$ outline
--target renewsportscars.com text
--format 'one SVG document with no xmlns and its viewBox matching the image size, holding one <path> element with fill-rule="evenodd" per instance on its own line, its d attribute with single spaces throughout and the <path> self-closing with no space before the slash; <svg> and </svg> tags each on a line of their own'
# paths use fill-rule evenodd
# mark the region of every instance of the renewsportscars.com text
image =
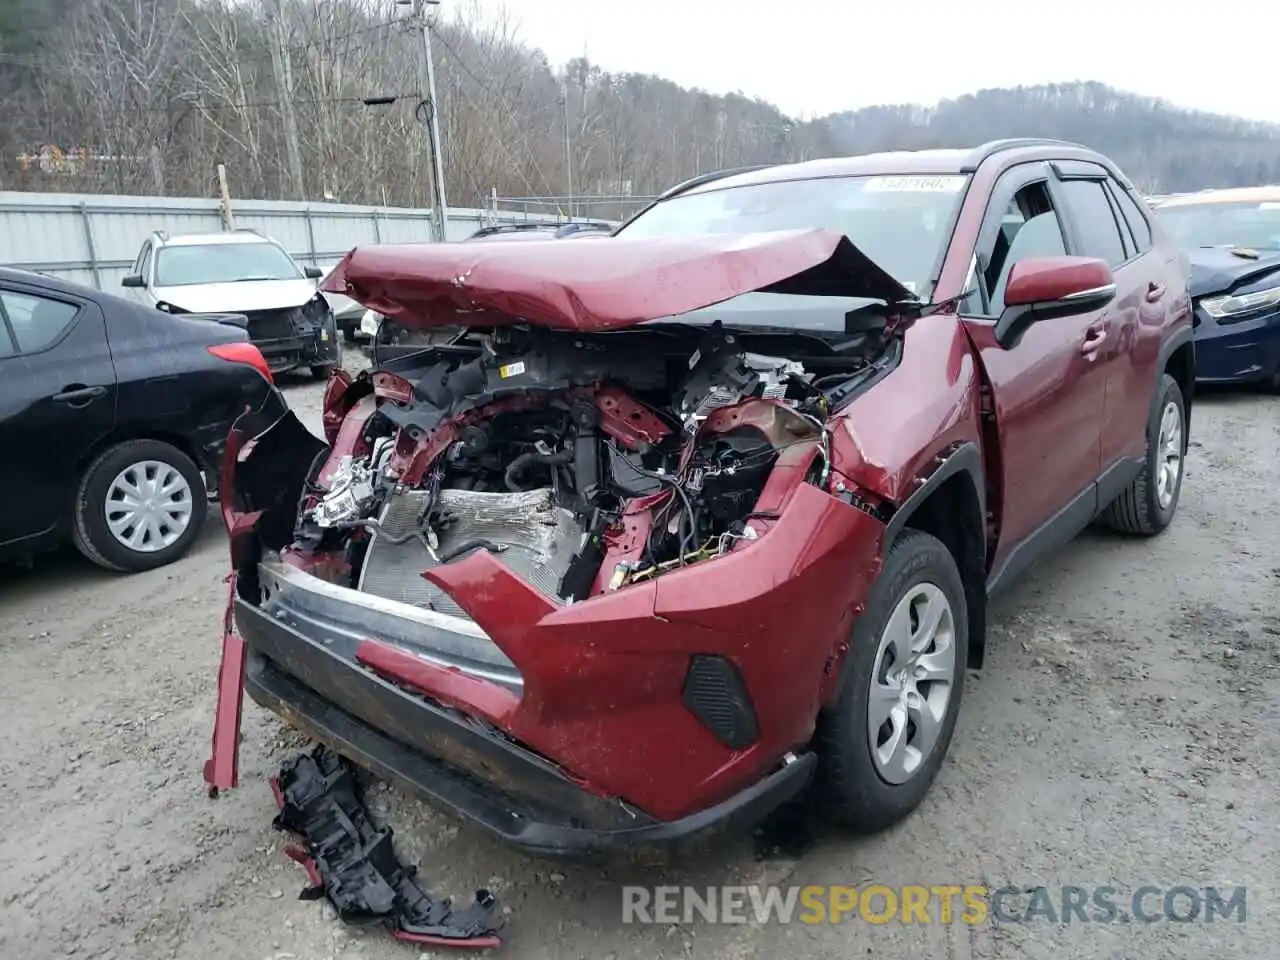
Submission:
<svg viewBox="0 0 1280 960">
<path fill-rule="evenodd" d="M 1245 922 L 1247 915 L 1247 887 L 1208 887 L 1142 885 L 1126 890 L 1112 886 L 1004 887 L 953 884 L 892 886 L 874 884 L 862 886 L 824 886 L 622 887 L 623 923 L 800 923 L 812 925 L 857 921 L 875 924 L 961 924 L 973 926 L 989 923 L 1168 923 Z"/>
</svg>

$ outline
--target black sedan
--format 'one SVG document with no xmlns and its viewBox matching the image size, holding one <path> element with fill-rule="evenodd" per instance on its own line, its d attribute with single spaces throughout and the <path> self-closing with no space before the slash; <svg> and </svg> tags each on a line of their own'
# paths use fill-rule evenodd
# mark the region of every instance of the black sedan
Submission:
<svg viewBox="0 0 1280 960">
<path fill-rule="evenodd" d="M 287 409 L 261 353 L 248 340 L 242 316 L 169 315 L 97 290 L 23 271 L 0 268 L 0 560 L 20 559 L 69 541 L 92 561 L 108 569 L 133 572 L 164 566 L 185 554 L 198 537 L 216 487 L 220 458 L 232 422 L 246 411 L 266 425 Z"/>
</svg>

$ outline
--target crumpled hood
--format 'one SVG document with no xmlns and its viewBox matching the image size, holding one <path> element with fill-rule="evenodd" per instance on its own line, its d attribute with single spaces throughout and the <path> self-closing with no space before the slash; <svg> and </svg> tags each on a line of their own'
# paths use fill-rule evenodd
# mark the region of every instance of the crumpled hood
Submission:
<svg viewBox="0 0 1280 960">
<path fill-rule="evenodd" d="M 900 302 L 916 298 L 840 233 L 816 229 L 762 233 L 631 239 L 621 235 L 599 244 L 530 243 L 390 245 L 359 247 L 350 252 L 323 283 L 322 290 L 347 296 L 409 328 L 454 325 L 495 326 L 523 323 L 577 331 L 617 329 L 677 315 L 757 291 L 872 299 Z"/>
<path fill-rule="evenodd" d="M 317 295 L 316 281 L 304 278 L 285 280 L 262 280 L 164 287 L 154 287 L 153 292 L 157 299 L 189 312 L 237 312 L 289 308 L 301 306 Z"/>
<path fill-rule="evenodd" d="M 1195 298 L 1226 292 L 1240 286 L 1259 280 L 1280 269 L 1280 253 L 1272 251 L 1259 251 L 1259 259 L 1255 260 L 1236 256 L 1227 249 L 1219 248 L 1201 248 L 1187 251 L 1191 266 L 1190 293 Z"/>
</svg>

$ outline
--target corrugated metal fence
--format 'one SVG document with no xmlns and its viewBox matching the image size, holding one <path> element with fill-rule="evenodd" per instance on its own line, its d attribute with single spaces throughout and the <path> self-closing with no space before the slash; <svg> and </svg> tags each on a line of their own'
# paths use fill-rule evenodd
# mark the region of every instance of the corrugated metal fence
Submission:
<svg viewBox="0 0 1280 960">
<path fill-rule="evenodd" d="M 144 240 L 155 229 L 174 234 L 221 231 L 220 203 L 215 199 L 0 192 L 0 264 L 36 271 L 115 292 L 133 264 Z M 432 239 L 430 209 L 383 208 L 341 204 L 234 200 L 232 206 L 236 228 L 252 228 L 280 242 L 300 262 L 326 269 L 359 244 L 425 242 Z M 485 224 L 534 221 L 557 222 L 554 216 L 463 208 L 450 209 L 446 239 L 460 241 Z"/>
</svg>

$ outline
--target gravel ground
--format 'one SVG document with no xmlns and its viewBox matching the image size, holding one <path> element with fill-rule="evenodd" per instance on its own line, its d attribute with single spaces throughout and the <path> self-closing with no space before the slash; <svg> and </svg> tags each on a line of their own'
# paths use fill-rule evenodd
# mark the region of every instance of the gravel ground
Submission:
<svg viewBox="0 0 1280 960">
<path fill-rule="evenodd" d="M 481 885 L 497 890 L 511 912 L 505 955 L 517 958 L 736 958 L 892 956 L 983 958 L 1273 957 L 1280 928 L 1275 899 L 1280 855 L 1280 714 L 1275 689 L 1280 667 L 1280 493 L 1280 399 L 1231 394 L 1201 399 L 1179 516 L 1165 536 L 1147 543 L 1089 534 L 1026 580 L 996 608 L 987 667 L 969 681 L 952 755 L 922 809 L 898 829 L 868 840 L 848 839 L 802 817 L 784 821 L 764 838 L 731 840 L 693 859 L 633 861 L 601 868 L 532 861 L 388 788 L 374 788 L 370 804 L 395 827 L 402 854 L 420 864 L 427 887 L 464 897 Z M 0 571 L 0 811 L 0 956 L 158 958 L 405 958 L 419 953 L 378 933 L 344 929 L 322 903 L 298 901 L 303 874 L 283 858 L 266 777 L 301 745 L 273 718 L 248 703 L 239 789 L 210 802 L 199 779 L 211 727 L 225 558 L 224 534 L 213 517 L 191 557 L 165 570 L 126 578 L 103 574 L 74 556 L 47 558 L 32 571 Z M 622 925 L 618 883 L 651 884 L 972 884 L 1032 886 L 1248 886 L 1248 922 L 884 925 Z M 305 420 L 318 428 L 320 387 L 300 381 L 286 390 Z"/>
</svg>

